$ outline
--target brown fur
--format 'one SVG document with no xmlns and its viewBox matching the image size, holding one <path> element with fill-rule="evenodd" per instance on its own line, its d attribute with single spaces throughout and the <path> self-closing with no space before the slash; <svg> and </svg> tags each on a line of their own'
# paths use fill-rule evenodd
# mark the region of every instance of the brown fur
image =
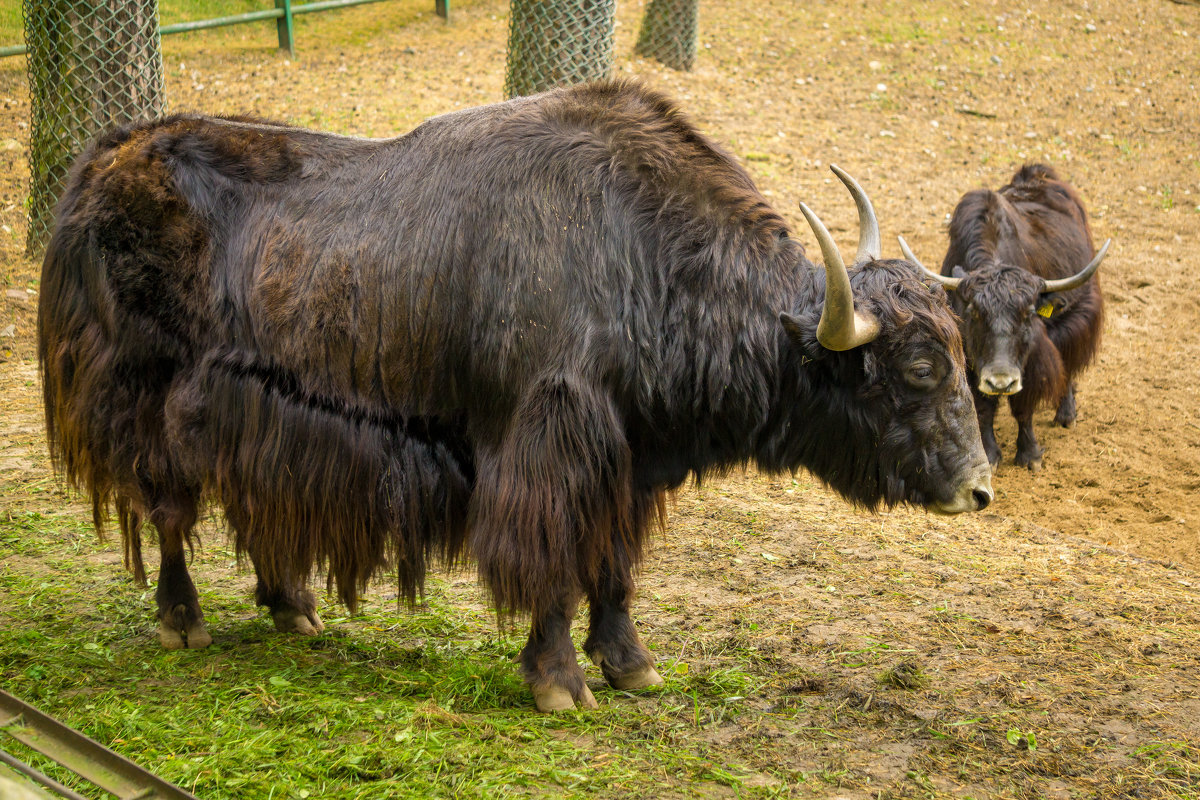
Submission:
<svg viewBox="0 0 1200 800">
<path fill-rule="evenodd" d="M 942 274 L 964 277 L 951 298 L 962 322 L 969 365 L 976 375 L 986 364 L 1001 360 L 1021 368 L 1022 391 L 1009 396 L 1009 405 L 1020 427 L 1017 462 L 1031 467 L 1040 463 L 1041 451 L 1033 434 L 1031 418 L 1036 407 L 1049 406 L 1059 409 L 1055 422 L 1069 426 L 1075 419 L 1074 383 L 1077 375 L 1091 363 L 1099 347 L 1103 322 L 1103 303 L 1098 274 L 1075 290 L 1043 295 L 1043 280 L 1073 276 L 1092 259 L 1094 248 L 1087 215 L 1077 191 L 1045 165 L 1033 164 L 1022 167 L 1000 191 L 978 190 L 966 194 L 955 209 L 950 226 L 950 246 L 942 265 Z M 984 443 L 994 464 L 1000 459 L 991 424 L 996 400 L 975 389 Z M 1034 313 L 1047 301 L 1054 309 L 1049 319 Z"/>
</svg>

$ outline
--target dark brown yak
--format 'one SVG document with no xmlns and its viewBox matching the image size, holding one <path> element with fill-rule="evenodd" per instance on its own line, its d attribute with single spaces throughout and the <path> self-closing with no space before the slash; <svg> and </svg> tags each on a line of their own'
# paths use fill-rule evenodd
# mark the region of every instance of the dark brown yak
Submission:
<svg viewBox="0 0 1200 800">
<path fill-rule="evenodd" d="M 878 226 L 862 190 L 843 174 L 859 204 L 862 234 L 853 277 L 811 211 L 830 277 L 825 278 L 740 167 L 661 96 L 633 85 L 602 82 L 439 117 L 394 140 L 348 138 L 272 124 L 182 115 L 100 137 L 74 167 L 45 261 L 38 333 L 50 443 L 61 469 L 93 499 L 97 525 L 115 503 L 131 569 L 142 578 L 140 529 L 152 522 L 162 551 L 157 597 L 163 645 L 195 647 L 210 643 L 184 554 L 206 501 L 223 508 L 238 551 L 249 556 L 258 574 L 257 601 L 271 608 L 277 628 L 313 635 L 322 628 L 307 581 L 319 566 L 349 607 L 378 569 L 393 568 L 408 599 L 420 593 L 428 562 L 473 558 L 501 613 L 529 612 L 533 623 L 521 661 L 539 709 L 594 706 L 568 632 L 583 597 L 591 609 L 587 652 L 613 687 L 637 688 L 661 681 L 629 618 L 633 568 L 667 492 L 686 481 L 753 461 L 772 473 L 806 467 L 859 506 L 908 502 L 951 513 L 981 508 L 992 497 L 955 322 L 942 289 L 929 290 L 907 262 L 880 260 Z"/>
<path fill-rule="evenodd" d="M 952 290 L 951 301 L 959 317 L 969 366 L 977 379 L 972 382 L 984 446 L 993 467 L 1002 457 L 992 429 L 999 396 L 1006 396 L 1018 426 L 1016 464 L 1037 471 L 1041 466 L 1043 453 L 1032 427 L 1033 412 L 1041 405 L 1057 407 L 1054 423 L 1068 428 L 1076 418 L 1076 376 L 1091 362 L 1099 346 L 1103 316 L 1103 301 L 1096 272 L 1108 248 L 1108 241 L 1096 254 L 1084 206 L 1076 191 L 1044 164 L 1023 166 L 999 192 L 982 189 L 967 193 L 956 207 L 949 227 L 950 244 L 939 275 L 922 267 L 926 274 Z M 918 263 L 901 239 L 902 248 L 909 259 Z"/>
</svg>

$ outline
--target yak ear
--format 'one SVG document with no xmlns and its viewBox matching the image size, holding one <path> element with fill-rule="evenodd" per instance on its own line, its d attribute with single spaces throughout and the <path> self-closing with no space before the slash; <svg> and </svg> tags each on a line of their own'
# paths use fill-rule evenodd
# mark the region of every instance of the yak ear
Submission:
<svg viewBox="0 0 1200 800">
<path fill-rule="evenodd" d="M 785 330 L 791 339 L 796 343 L 802 346 L 804 345 L 806 338 L 811 338 L 811 332 L 806 330 L 802 325 L 800 319 L 786 312 L 781 312 L 779 318 Z"/>
<path fill-rule="evenodd" d="M 965 269 L 957 265 L 952 268 L 952 276 L 960 279 L 966 277 L 968 273 Z"/>
</svg>

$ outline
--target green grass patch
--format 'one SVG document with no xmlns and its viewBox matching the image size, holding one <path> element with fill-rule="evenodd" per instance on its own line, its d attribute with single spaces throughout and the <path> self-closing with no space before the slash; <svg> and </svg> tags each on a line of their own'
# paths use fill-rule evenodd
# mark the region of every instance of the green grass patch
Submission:
<svg viewBox="0 0 1200 800">
<path fill-rule="evenodd" d="M 243 576 L 231 569 L 232 556 L 213 535 L 196 557 L 194 572 L 215 644 L 203 651 L 165 652 L 156 643 L 152 588 L 136 586 L 114 560 L 115 545 L 98 543 L 86 522 L 76 516 L 10 512 L 0 516 L 0 686 L 166 778 L 206 798 L 321 798 L 688 795 L 733 788 L 744 796 L 776 796 L 793 776 L 781 771 L 773 788 L 737 759 L 711 752 L 703 731 L 735 723 L 763 681 L 729 659 L 718 669 L 696 669 L 664 660 L 665 688 L 642 697 L 603 688 L 589 665 L 589 677 L 602 705 L 598 712 L 538 715 L 513 663 L 525 639 L 521 630 L 499 629 L 491 612 L 455 599 L 451 585 L 435 579 L 424 606 L 411 612 L 375 595 L 353 617 L 326 606 L 328 630 L 314 639 L 276 634 L 266 613 L 254 607 Z"/>
<path fill-rule="evenodd" d="M 295 18 L 297 48 L 303 47 L 303 38 L 321 35 L 322 44 L 340 46 L 361 46 L 364 42 L 388 29 L 410 22 L 422 13 L 432 13 L 434 6 L 433 0 L 392 0 L 336 11 L 304 14 Z M 160 0 L 159 17 L 161 26 L 232 16 L 275 8 L 272 0 Z M 250 23 L 169 36 L 167 42 L 199 36 L 210 37 L 210 42 L 249 38 L 269 44 L 275 41 L 275 27 L 272 20 L 259 20 Z M 24 43 L 24 26 L 20 2 L 0 4 L 0 48 Z M 353 13 L 354 25 L 348 26 L 335 22 Z M 294 5 L 301 5 L 314 0 L 295 0 Z"/>
<path fill-rule="evenodd" d="M 208 19 L 239 14 L 273 8 L 275 4 L 269 0 L 162 0 L 159 4 L 160 25 L 167 25 L 182 22 Z M 0 47 L 24 43 L 23 17 L 20 2 L 0 3 Z"/>
</svg>

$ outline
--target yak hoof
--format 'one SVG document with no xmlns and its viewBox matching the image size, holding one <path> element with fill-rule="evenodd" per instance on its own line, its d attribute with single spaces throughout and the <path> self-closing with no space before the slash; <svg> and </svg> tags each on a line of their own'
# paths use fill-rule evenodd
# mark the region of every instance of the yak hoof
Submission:
<svg viewBox="0 0 1200 800">
<path fill-rule="evenodd" d="M 208 647 L 212 642 L 212 638 L 202 622 L 195 623 L 181 631 L 164 622 L 160 622 L 159 635 L 161 645 L 167 650 L 194 649 L 200 649 Z"/>
<path fill-rule="evenodd" d="M 577 699 L 568 690 L 560 686 L 552 686 L 541 688 L 532 686 L 532 690 L 537 708 L 540 712 L 549 713 L 572 710 L 576 707 L 576 702 L 581 708 L 592 710 L 600 708 L 589 688 L 585 685 Z"/>
<path fill-rule="evenodd" d="M 289 608 L 271 612 L 276 630 L 283 633 L 295 633 L 305 636 L 316 636 L 324 630 L 324 624 L 315 611 L 308 613 L 292 608 Z"/>
<path fill-rule="evenodd" d="M 652 666 L 647 666 L 623 675 L 609 678 L 610 685 L 615 689 L 629 691 L 642 689 L 663 684 L 664 680 Z"/>
<path fill-rule="evenodd" d="M 1034 474 L 1041 472 L 1043 464 L 1043 459 L 1039 454 L 1038 456 L 1025 458 L 1020 458 L 1016 460 L 1016 465 L 1026 467 Z"/>
</svg>

